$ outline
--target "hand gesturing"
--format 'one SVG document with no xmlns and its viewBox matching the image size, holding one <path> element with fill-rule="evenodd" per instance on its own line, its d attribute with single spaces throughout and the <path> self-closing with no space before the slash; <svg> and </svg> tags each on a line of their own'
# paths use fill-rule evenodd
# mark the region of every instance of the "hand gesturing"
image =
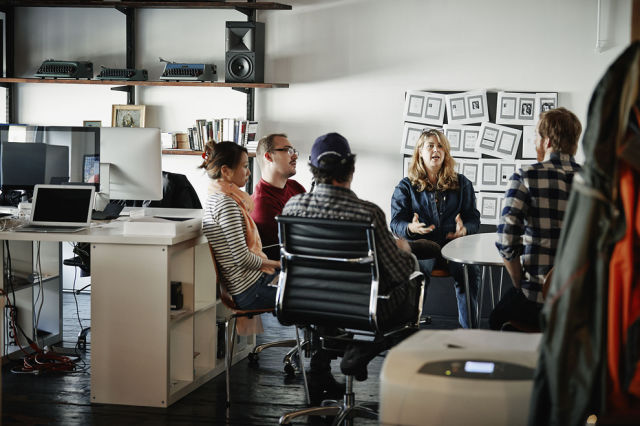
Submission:
<svg viewBox="0 0 640 426">
<path fill-rule="evenodd" d="M 467 235 L 467 230 L 462 221 L 460 214 L 458 214 L 455 219 L 456 223 L 456 232 L 454 233 L 451 232 L 447 234 L 446 238 L 449 239 L 454 239 L 463 236 Z"/>
<path fill-rule="evenodd" d="M 420 222 L 418 214 L 414 213 L 413 219 L 411 223 L 409 223 L 408 228 L 411 233 L 416 234 L 423 234 L 421 235 L 427 234 L 431 232 L 435 229 L 435 225 L 426 226 L 426 224 Z"/>
</svg>

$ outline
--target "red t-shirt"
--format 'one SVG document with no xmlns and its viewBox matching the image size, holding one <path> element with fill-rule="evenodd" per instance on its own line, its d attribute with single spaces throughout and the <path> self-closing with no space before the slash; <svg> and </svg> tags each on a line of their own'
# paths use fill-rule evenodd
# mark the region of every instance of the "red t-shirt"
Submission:
<svg viewBox="0 0 640 426">
<path fill-rule="evenodd" d="M 291 197 L 298 194 L 306 192 L 305 188 L 295 180 L 289 179 L 282 189 L 276 187 L 261 179 L 254 189 L 252 196 L 254 203 L 254 208 L 251 215 L 257 226 L 262 241 L 263 247 L 271 245 L 278 244 L 278 231 L 275 217 L 281 214 L 284 206 Z M 275 247 L 263 249 L 266 255 L 271 259 L 279 259 L 279 249 L 276 245 Z"/>
</svg>

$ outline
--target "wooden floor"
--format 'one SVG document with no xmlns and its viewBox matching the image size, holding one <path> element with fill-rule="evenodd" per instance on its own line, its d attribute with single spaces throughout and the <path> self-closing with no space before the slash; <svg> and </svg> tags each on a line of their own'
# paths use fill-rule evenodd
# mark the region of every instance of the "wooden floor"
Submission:
<svg viewBox="0 0 640 426">
<path fill-rule="evenodd" d="M 18 361 L 2 366 L 2 425 L 121 425 L 125 424 L 148 425 L 276 425 L 279 418 L 285 412 L 305 407 L 305 401 L 301 375 L 289 380 L 282 370 L 282 358 L 287 349 L 275 348 L 267 350 L 260 355 L 259 365 L 253 368 L 245 359 L 232 368 L 232 405 L 228 413 L 225 407 L 225 385 L 224 374 L 217 377 L 166 409 L 147 408 L 96 404 L 90 404 L 90 343 L 87 351 L 82 355 L 87 367 L 77 373 L 70 374 L 52 373 L 38 375 L 10 373 L 11 367 L 20 366 Z M 355 382 L 356 399 L 363 401 L 376 401 L 378 397 L 378 376 L 384 358 L 378 357 L 369 366 L 369 379 L 365 382 Z M 80 326 L 72 293 L 64 293 L 64 347 L 73 347 Z M 265 333 L 259 337 L 259 341 L 268 341 L 290 337 L 294 331 L 279 325 L 274 317 L 264 316 Z M 457 328 L 455 311 L 447 315 L 434 315 L 432 325 L 428 328 Z M 89 294 L 78 297 L 79 316 L 84 326 L 89 326 L 90 311 Z M 345 378 L 340 374 L 338 363 L 334 360 L 333 373 L 340 382 Z M 320 420 L 309 420 L 302 418 L 295 424 L 325 424 Z M 378 422 L 358 419 L 356 425 L 372 425 Z M 450 302 L 455 309 L 455 299 Z"/>
</svg>

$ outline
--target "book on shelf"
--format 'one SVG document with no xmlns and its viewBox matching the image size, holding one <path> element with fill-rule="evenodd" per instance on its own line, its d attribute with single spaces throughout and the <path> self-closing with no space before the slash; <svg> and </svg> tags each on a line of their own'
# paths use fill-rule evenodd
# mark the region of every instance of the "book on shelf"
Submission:
<svg viewBox="0 0 640 426">
<path fill-rule="evenodd" d="M 258 121 L 248 121 L 246 127 L 246 131 L 244 137 L 244 141 L 243 145 L 246 147 L 249 152 L 256 152 L 258 142 L 257 139 Z"/>
<path fill-rule="evenodd" d="M 217 142 L 224 141 L 234 142 L 242 146 L 246 146 L 250 152 L 255 152 L 257 145 L 256 137 L 258 125 L 258 121 L 251 121 L 235 118 L 220 118 L 211 120 L 201 119 L 196 120 L 193 127 L 189 127 L 185 133 L 188 139 L 188 149 L 199 151 L 203 151 L 207 142 L 212 140 Z M 173 146 L 179 147 L 177 143 Z"/>
</svg>

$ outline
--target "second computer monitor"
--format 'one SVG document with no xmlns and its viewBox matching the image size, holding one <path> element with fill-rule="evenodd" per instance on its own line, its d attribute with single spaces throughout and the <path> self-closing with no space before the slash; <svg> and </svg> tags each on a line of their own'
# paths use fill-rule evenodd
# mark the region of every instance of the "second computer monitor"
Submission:
<svg viewBox="0 0 640 426">
<path fill-rule="evenodd" d="M 100 128 L 100 160 L 101 167 L 100 184 L 101 192 L 107 193 L 110 199 L 137 200 L 160 200 L 163 196 L 160 129 L 152 128 Z M 103 171 L 107 167 L 109 179 L 107 183 Z"/>
</svg>

